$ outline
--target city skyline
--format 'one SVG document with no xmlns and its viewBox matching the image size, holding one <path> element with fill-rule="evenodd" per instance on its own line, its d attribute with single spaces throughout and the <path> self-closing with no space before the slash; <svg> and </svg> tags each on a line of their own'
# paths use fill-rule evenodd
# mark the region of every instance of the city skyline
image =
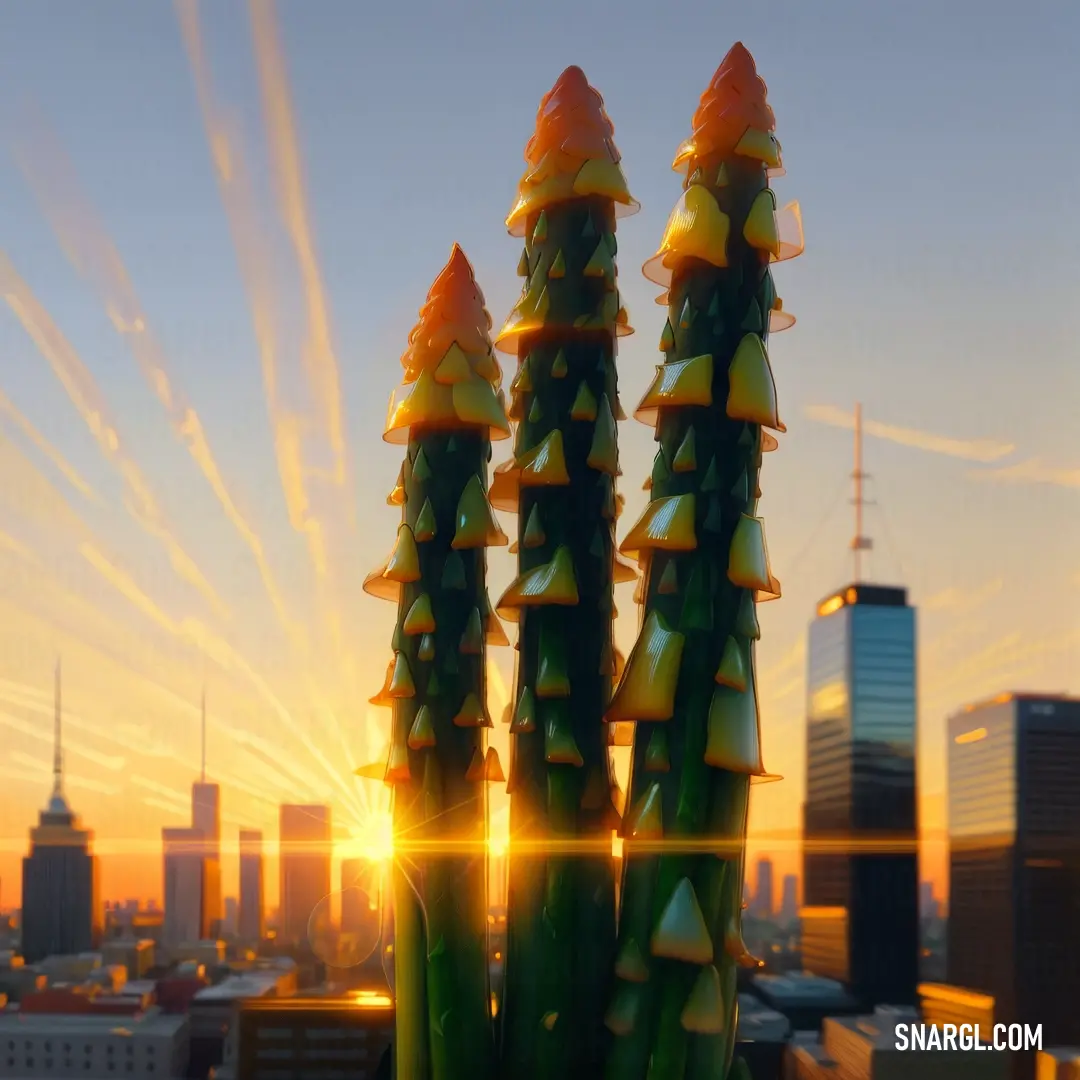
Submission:
<svg viewBox="0 0 1080 1080">
<path fill-rule="evenodd" d="M 745 37 L 767 82 L 792 172 L 776 189 L 803 202 L 809 251 L 776 278 L 800 333 L 770 341 L 788 433 L 770 459 L 762 505 L 783 599 L 761 607 L 760 683 L 765 764 L 785 782 L 754 788 L 749 859 L 768 852 L 779 880 L 800 866 L 798 810 L 803 798 L 806 634 L 817 601 L 845 583 L 852 406 L 864 402 L 872 579 L 906 587 L 920 613 L 919 686 L 924 873 L 945 897 L 945 718 L 962 705 L 1009 690 L 1080 692 L 1076 507 L 1080 462 L 1069 440 L 1077 353 L 1063 315 L 1076 288 L 1077 217 L 1066 214 L 1077 147 L 1059 143 L 1077 75 L 1056 38 L 1000 13 L 980 23 L 982 61 L 966 60 L 970 24 L 953 14 L 786 15 L 782 26 L 700 7 L 678 71 L 661 81 L 628 76 L 660 13 L 640 10 L 633 35 L 614 27 L 618 57 L 564 57 L 539 26 L 526 53 L 491 20 L 452 62 L 438 56 L 439 18 L 384 13 L 379 50 L 345 11 L 255 26 L 230 10 L 179 23 L 166 8 L 134 14 L 108 38 L 85 13 L 54 55 L 47 20 L 29 8 L 4 12 L 5 68 L 24 96 L 3 110 L 0 360 L 0 728 L 12 751 L 0 768 L 0 875 L 8 905 L 49 778 L 49 668 L 61 652 L 68 672 L 68 786 L 94 835 L 104 897 L 161 896 L 161 828 L 183 825 L 200 762 L 199 687 L 209 685 L 207 770 L 221 788 L 223 894 L 236 895 L 238 829 L 261 829 L 271 850 L 280 803 L 330 804 L 339 860 L 382 840 L 387 792 L 353 770 L 381 757 L 389 715 L 366 704 L 381 684 L 393 616 L 358 587 L 392 543 L 396 515 L 382 504 L 399 454 L 381 443 L 382 411 L 425 285 L 455 239 L 463 243 L 497 321 L 513 304 L 517 250 L 501 226 L 539 98 L 566 63 L 579 61 L 605 98 L 642 213 L 619 229 L 621 283 L 637 334 L 620 345 L 627 411 L 651 378 L 662 319 L 637 268 L 655 246 L 679 184 L 666 166 L 720 55 L 714 41 Z M 1020 208 L 997 155 L 1002 140 L 1059 147 L 1038 199 Z M 652 441 L 632 421 L 620 427 L 627 525 L 637 517 Z M 514 652 L 493 655 L 491 715 L 505 706 Z M 626 652 L 637 620 L 629 586 L 619 588 L 618 642 Z M 411 73 L 373 116 L 371 81 L 399 68 Z M 492 594 L 509 581 L 512 560 L 491 557 Z M 438 102 L 422 96 L 423 70 L 450 89 Z M 277 860 L 266 855 L 267 904 L 277 903 Z M 268 423 L 264 384 L 271 368 L 280 379 Z M 911 62 L 929 73 L 917 94 L 908 86 Z M 937 172 L 912 178 L 910 163 L 930 157 Z M 882 33 L 897 44 L 902 61 L 881 54 Z M 581 13 L 583 34 L 601 16 Z M 1016 73 L 1006 91 L 996 71 Z"/>
</svg>

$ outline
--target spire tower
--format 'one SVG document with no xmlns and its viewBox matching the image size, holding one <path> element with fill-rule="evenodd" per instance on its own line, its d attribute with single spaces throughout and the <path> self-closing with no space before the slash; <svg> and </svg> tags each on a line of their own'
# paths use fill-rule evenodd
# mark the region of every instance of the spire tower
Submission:
<svg viewBox="0 0 1080 1080">
<path fill-rule="evenodd" d="M 63 768 L 61 727 L 62 713 L 61 682 L 61 662 L 59 656 L 56 661 L 54 677 L 54 763 L 53 767 L 54 781 L 53 797 L 62 796 L 62 772 Z"/>
<path fill-rule="evenodd" d="M 855 509 L 855 531 L 850 543 L 854 565 L 853 581 L 856 585 L 861 582 L 862 563 L 861 552 L 873 550 L 872 540 L 863 534 L 863 510 L 867 503 L 864 497 L 863 481 L 870 478 L 862 469 L 863 458 L 862 451 L 862 411 L 860 403 L 856 403 L 854 414 L 854 469 L 852 476 L 854 483 L 854 497 L 852 501 Z"/>
<path fill-rule="evenodd" d="M 204 684 L 202 689 L 201 702 L 201 768 L 200 783 L 206 783 L 206 690 Z"/>
</svg>

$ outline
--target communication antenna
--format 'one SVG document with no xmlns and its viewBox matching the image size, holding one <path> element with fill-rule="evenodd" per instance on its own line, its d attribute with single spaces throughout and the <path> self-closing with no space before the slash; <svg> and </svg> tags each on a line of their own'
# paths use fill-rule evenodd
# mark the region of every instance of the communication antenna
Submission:
<svg viewBox="0 0 1080 1080">
<path fill-rule="evenodd" d="M 862 432 L 862 409 L 860 403 L 856 403 L 854 414 L 854 471 L 852 475 L 854 486 L 855 531 L 849 545 L 853 554 L 854 570 L 854 584 L 861 582 L 862 563 L 861 552 L 873 550 L 873 540 L 863 534 L 863 511 L 865 506 L 874 504 L 865 500 L 863 482 L 871 477 L 863 471 Z"/>
<path fill-rule="evenodd" d="M 206 690 L 204 684 L 202 689 L 201 704 L 201 775 L 200 782 L 205 784 L 206 780 Z"/>
<path fill-rule="evenodd" d="M 61 693 L 61 662 L 59 656 L 55 663 L 54 686 L 54 794 L 60 794 L 62 790 L 62 767 L 63 763 L 62 754 L 61 729 L 62 710 Z"/>
</svg>

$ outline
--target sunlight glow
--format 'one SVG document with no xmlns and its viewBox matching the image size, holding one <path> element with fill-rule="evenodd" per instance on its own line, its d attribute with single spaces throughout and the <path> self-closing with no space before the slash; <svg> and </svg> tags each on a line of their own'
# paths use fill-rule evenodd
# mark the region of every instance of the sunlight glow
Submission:
<svg viewBox="0 0 1080 1080">
<path fill-rule="evenodd" d="M 510 848 L 510 811 L 508 805 L 491 814 L 489 822 L 488 848 L 491 855 L 496 856 L 505 855 Z"/>
</svg>

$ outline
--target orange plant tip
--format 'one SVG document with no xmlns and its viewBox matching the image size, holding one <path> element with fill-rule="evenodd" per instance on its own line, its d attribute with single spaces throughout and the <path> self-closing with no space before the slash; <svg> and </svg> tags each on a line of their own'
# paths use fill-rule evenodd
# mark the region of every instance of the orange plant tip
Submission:
<svg viewBox="0 0 1080 1080">
<path fill-rule="evenodd" d="M 721 158 L 733 154 L 749 130 L 757 130 L 770 137 L 775 128 L 775 116 L 767 101 L 767 87 L 758 74 L 753 57 L 741 42 L 737 42 L 726 54 L 701 98 L 692 120 L 692 136 L 679 148 L 672 166 L 676 171 L 688 171 L 693 160 Z"/>
<path fill-rule="evenodd" d="M 589 83 L 583 71 L 575 65 L 564 70 L 552 88 L 540 101 L 534 132 L 525 149 L 526 171 L 519 184 L 517 200 L 505 222 L 511 235 L 524 237 L 528 216 L 546 206 L 570 199 L 591 196 L 611 199 L 618 217 L 636 212 L 639 207 L 630 195 L 620 165 L 620 156 L 613 140 L 614 127 L 605 110 L 602 97 Z"/>
</svg>

